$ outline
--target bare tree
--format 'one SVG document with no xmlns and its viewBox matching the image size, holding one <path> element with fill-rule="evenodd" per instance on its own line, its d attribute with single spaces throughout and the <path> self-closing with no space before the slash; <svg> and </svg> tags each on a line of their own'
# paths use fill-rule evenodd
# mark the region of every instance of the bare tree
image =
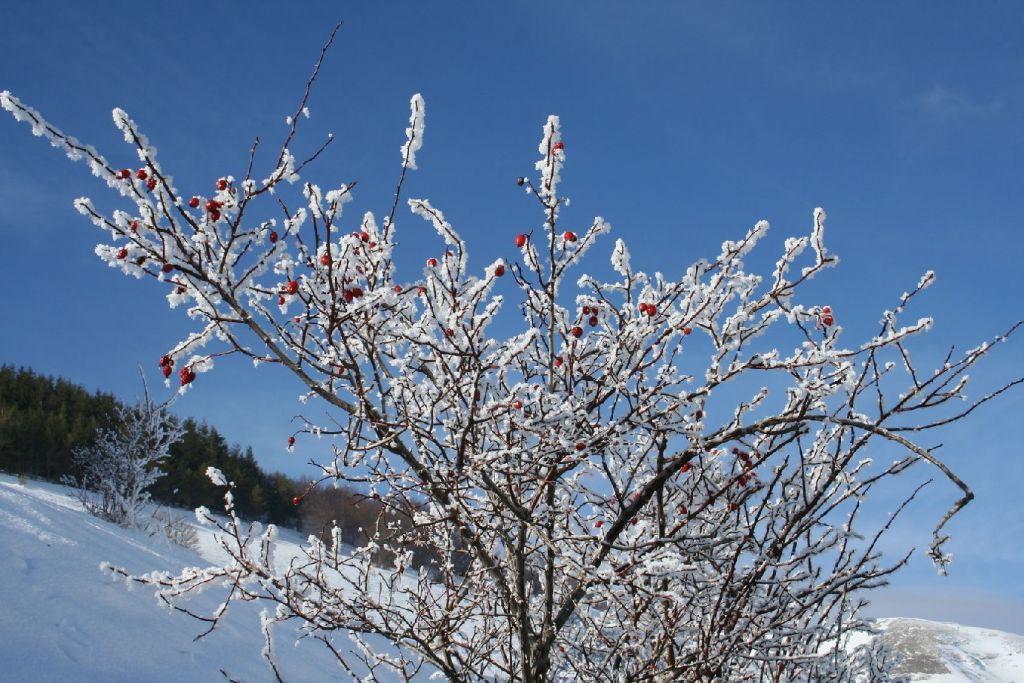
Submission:
<svg viewBox="0 0 1024 683">
<path fill-rule="evenodd" d="M 170 455 L 169 447 L 180 439 L 183 431 L 177 420 L 169 413 L 169 403 L 156 404 L 151 398 L 143 375 L 143 397 L 132 406 L 117 405 L 113 427 L 97 429 L 95 443 L 75 449 L 71 455 L 78 475 L 65 478 L 65 482 L 81 489 L 81 499 L 90 512 L 118 524 L 131 527 L 140 527 L 139 514 L 150 500 L 148 488 L 165 473 L 159 469 L 159 464 Z"/>
<path fill-rule="evenodd" d="M 306 431 L 335 439 L 334 458 L 318 465 L 322 478 L 346 481 L 389 501 L 407 501 L 414 524 L 379 527 L 359 549 L 312 538 L 298 559 L 274 561 L 274 531 L 241 524 L 227 495 L 228 522 L 217 522 L 233 555 L 229 563 L 174 575 L 136 577 L 184 612 L 189 594 L 219 580 L 226 586 L 225 605 L 206 619 L 213 630 L 230 600 L 263 600 L 275 606 L 262 622 L 272 667 L 271 629 L 274 622 L 298 619 L 309 636 L 324 641 L 348 675 L 410 679 L 433 671 L 453 681 L 687 681 L 880 680 L 886 676 L 885 654 L 870 648 L 846 650 L 845 635 L 866 625 L 858 616 L 866 592 L 883 584 L 907 557 L 883 563 L 875 544 L 884 529 L 860 530 L 857 516 L 873 487 L 922 461 L 958 487 L 959 497 L 935 528 L 931 556 L 945 568 L 945 522 L 973 498 L 970 489 L 936 453 L 928 435 L 967 416 L 1020 379 L 964 404 L 967 372 L 992 346 L 984 343 L 927 370 L 915 363 L 909 341 L 932 324 L 928 318 L 902 323 L 906 308 L 935 277 L 929 272 L 887 312 L 875 337 L 852 344 L 843 340 L 840 311 L 798 298 L 803 284 L 838 261 L 824 247 L 825 211 L 816 208 L 808 235 L 788 239 L 773 272 L 764 277 L 745 270 L 743 258 L 769 230 L 762 221 L 716 254 L 671 276 L 635 271 L 622 239 L 611 248 L 611 280 L 576 273 L 582 258 L 611 227 L 599 217 L 582 229 L 565 228 L 559 182 L 567 152 L 556 116 L 544 123 L 536 180 L 518 180 L 543 214 L 543 229 L 514 236 L 520 259 L 471 270 L 464 240 L 427 199 L 407 199 L 410 211 L 433 226 L 444 244 L 417 277 L 399 281 L 392 259 L 398 209 L 424 133 L 424 100 L 415 95 L 393 204 L 380 221 L 367 212 L 354 230 L 342 227 L 342 209 L 353 189 L 302 183 L 302 207 L 289 207 L 281 197 L 331 140 L 301 162 L 289 151 L 321 62 L 317 64 L 270 173 L 220 177 L 211 196 L 192 196 L 172 183 L 151 145 L 124 111 L 114 110 L 114 122 L 142 161 L 140 169 L 116 169 L 97 152 L 61 132 L 7 92 L 0 97 L 3 107 L 92 170 L 128 201 L 130 209 L 105 216 L 84 198 L 75 205 L 111 238 L 96 254 L 128 275 L 152 277 L 203 326 L 167 352 L 185 390 L 225 352 L 287 367 L 309 393 L 338 411 L 332 424 L 306 423 Z M 494 290 L 503 279 L 515 284 L 521 332 L 500 339 L 490 331 L 506 300 Z M 404 535 L 425 538 L 443 566 L 440 574 L 412 571 Z M 871 464 L 868 448 L 881 441 L 904 452 L 892 465 Z M 371 561 L 382 547 L 394 553 L 393 571 L 381 571 Z M 349 633 L 358 647 L 334 636 Z"/>
</svg>

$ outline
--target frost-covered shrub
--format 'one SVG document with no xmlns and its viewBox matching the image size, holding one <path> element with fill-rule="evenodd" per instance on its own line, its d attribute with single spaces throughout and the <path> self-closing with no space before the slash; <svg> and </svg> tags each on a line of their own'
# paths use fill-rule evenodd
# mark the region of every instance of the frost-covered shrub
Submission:
<svg viewBox="0 0 1024 683">
<path fill-rule="evenodd" d="M 145 526 L 139 515 L 150 499 L 149 487 L 164 474 L 159 468 L 160 462 L 169 456 L 169 447 L 181 437 L 182 430 L 177 420 L 170 414 L 167 404 L 156 404 L 150 397 L 147 389 L 143 397 L 134 406 L 117 406 L 113 428 L 98 428 L 94 444 L 76 448 L 71 454 L 77 475 L 64 477 L 64 482 L 79 488 L 80 498 L 87 510 L 114 523 L 132 527 Z"/>
<path fill-rule="evenodd" d="M 312 535 L 299 559 L 275 562 L 273 526 L 263 532 L 236 519 L 230 483 L 214 469 L 210 480 L 226 489 L 224 523 L 197 509 L 199 520 L 219 526 L 232 558 L 219 566 L 139 577 L 175 606 L 219 580 L 226 599 L 209 620 L 214 629 L 233 599 L 273 601 L 261 624 L 272 665 L 272 624 L 295 619 L 336 654 L 343 671 L 358 676 L 437 674 L 450 680 L 857 681 L 887 677 L 884 653 L 870 648 L 846 651 L 845 635 L 865 626 L 858 616 L 865 592 L 881 585 L 907 558 L 884 564 L 857 515 L 873 487 L 921 461 L 943 473 L 963 494 L 935 528 L 931 555 L 944 568 L 944 524 L 973 497 L 967 485 L 927 446 L 924 436 L 967 415 L 1002 389 L 963 404 L 968 371 L 991 347 L 984 343 L 927 371 L 915 362 L 910 341 L 931 327 L 929 317 L 903 323 L 906 307 L 934 278 L 930 272 L 883 313 L 879 333 L 859 342 L 844 339 L 841 310 L 803 297 L 802 285 L 838 262 L 825 246 L 825 211 L 814 209 L 808 235 L 789 238 L 772 272 L 748 272 L 743 259 L 769 231 L 765 220 L 673 276 L 636 270 L 622 238 L 608 248 L 614 273 L 606 280 L 579 272 L 584 259 L 612 229 L 600 216 L 581 227 L 563 225 L 566 200 L 557 189 L 570 151 L 555 115 L 544 122 L 534 180 L 518 180 L 542 216 L 538 230 L 508 237 L 518 258 L 476 267 L 460 234 L 428 199 L 408 199 L 404 206 L 438 232 L 439 248 L 419 273 L 399 275 L 393 260 L 401 198 L 424 136 L 424 99 L 413 96 L 395 201 L 381 219 L 369 212 L 352 222 L 342 214 L 353 187 L 298 182 L 317 152 L 300 161 L 289 148 L 306 109 L 307 89 L 269 172 L 218 175 L 179 186 L 158 160 L 155 149 L 123 110 L 114 109 L 114 122 L 139 158 L 139 168 L 122 168 L 55 128 L 9 93 L 0 94 L 1 105 L 74 159 L 81 159 L 125 201 L 125 208 L 106 215 L 84 198 L 75 206 L 110 238 L 95 251 L 111 268 L 156 281 L 172 307 L 185 307 L 198 328 L 168 351 L 163 371 L 186 391 L 226 352 L 288 367 L 310 398 L 336 411 L 329 424 L 306 424 L 304 432 L 333 439 L 333 458 L 319 465 L 321 478 L 354 484 L 369 497 L 399 508 L 413 525 L 378 525 L 349 553 L 336 526 L 329 542 Z M 413 571 L 408 540 L 427 543 L 437 569 Z M 499 336 L 493 323 L 512 295 L 520 328 Z M 878 442 L 903 454 L 890 464 L 872 464 L 869 455 Z M 372 560 L 391 557 L 393 571 L 381 571 Z"/>
</svg>

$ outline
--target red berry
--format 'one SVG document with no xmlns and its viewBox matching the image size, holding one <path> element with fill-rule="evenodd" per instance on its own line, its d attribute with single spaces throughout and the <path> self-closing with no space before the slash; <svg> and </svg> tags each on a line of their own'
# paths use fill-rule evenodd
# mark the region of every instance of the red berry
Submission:
<svg viewBox="0 0 1024 683">
<path fill-rule="evenodd" d="M 690 471 L 692 468 L 692 463 L 688 462 L 682 465 L 680 469 L 683 473 Z"/>
<path fill-rule="evenodd" d="M 583 332 L 582 327 L 578 326 L 574 326 L 571 331 L 572 336 L 576 338 L 580 338 Z"/>
<path fill-rule="evenodd" d="M 372 249 L 376 248 L 377 244 L 376 242 L 371 241 L 368 246 L 369 246 L 370 249 Z"/>
<path fill-rule="evenodd" d="M 216 222 L 220 219 L 221 215 L 219 209 L 214 209 L 209 212 L 209 216 L 211 220 Z"/>
<path fill-rule="evenodd" d="M 142 169 L 138 169 L 136 173 L 136 177 L 139 179 L 146 179 L 148 175 L 146 170 L 144 168 Z"/>
<path fill-rule="evenodd" d="M 426 294 L 426 288 L 420 285 L 417 289 L 417 294 L 422 295 Z"/>
<path fill-rule="evenodd" d="M 329 265 L 331 263 L 331 259 L 329 255 L 329 254 L 324 253 L 321 257 L 321 264 L 325 266 Z"/>
<path fill-rule="evenodd" d="M 437 259 L 432 257 L 427 260 L 427 265 L 431 267 L 436 267 L 437 265 Z"/>
<path fill-rule="evenodd" d="M 151 191 L 155 189 L 157 184 L 157 182 L 156 178 L 150 178 L 146 183 L 147 188 Z"/>
<path fill-rule="evenodd" d="M 195 379 L 196 375 L 189 366 L 184 366 L 181 370 L 179 374 L 182 386 L 188 385 Z"/>
<path fill-rule="evenodd" d="M 702 410 L 699 410 L 695 411 L 694 415 L 697 420 L 701 420 L 702 419 L 704 414 Z"/>
<path fill-rule="evenodd" d="M 689 327 L 685 327 L 683 330 L 683 334 L 688 336 L 689 335 L 692 333 L 692 329 Z"/>
<path fill-rule="evenodd" d="M 370 238 L 369 234 L 365 232 L 361 232 L 359 235 L 360 239 L 364 242 L 368 242 Z"/>
<path fill-rule="evenodd" d="M 299 285 L 297 281 L 293 280 L 287 284 L 286 289 L 286 293 L 294 295 L 298 292 Z"/>
<path fill-rule="evenodd" d="M 553 145 L 552 149 L 553 151 L 557 151 L 564 150 L 564 144 L 562 141 L 558 141 Z"/>
<path fill-rule="evenodd" d="M 116 257 L 119 260 L 123 260 L 127 257 L 128 253 L 128 252 L 127 248 L 122 248 L 117 252 Z"/>
<path fill-rule="evenodd" d="M 522 408 L 523 403 L 518 399 L 513 402 L 513 408 L 518 410 Z"/>
<path fill-rule="evenodd" d="M 601 520 L 597 520 L 594 525 L 597 528 L 601 528 L 603 525 L 603 521 Z"/>
<path fill-rule="evenodd" d="M 393 288 L 396 293 L 400 293 L 402 290 L 402 289 L 401 285 L 395 285 L 394 288 Z"/>
<path fill-rule="evenodd" d="M 445 330 L 445 335 L 448 337 L 452 337 L 454 334 L 454 330 L 450 328 L 449 328 Z"/>
<path fill-rule="evenodd" d="M 363 296 L 363 291 L 360 287 L 356 286 L 358 287 L 353 287 L 351 291 L 354 297 L 358 298 Z"/>
<path fill-rule="evenodd" d="M 180 295 L 185 293 L 186 290 L 184 286 L 180 286 L 176 289 L 176 293 Z"/>
<path fill-rule="evenodd" d="M 599 320 L 597 316 L 593 316 L 589 318 L 588 322 L 591 327 L 593 327 L 597 326 Z"/>
<path fill-rule="evenodd" d="M 205 209 L 210 212 L 212 212 L 220 207 L 221 203 L 215 200 L 211 199 L 205 203 Z"/>
<path fill-rule="evenodd" d="M 582 314 L 585 315 L 589 315 L 591 310 L 589 306 L 583 306 L 582 309 Z"/>
<path fill-rule="evenodd" d="M 225 190 L 228 184 L 226 179 L 222 178 L 216 182 L 216 188 L 219 190 Z"/>
<path fill-rule="evenodd" d="M 632 525 L 636 525 L 638 521 L 638 517 L 634 517 L 631 519 L 631 523 Z"/>
<path fill-rule="evenodd" d="M 283 305 L 285 304 L 285 300 L 283 295 L 279 295 L 278 301 L 278 305 L 284 306 Z"/>
<path fill-rule="evenodd" d="M 684 514 L 684 515 L 688 513 L 688 511 L 685 505 L 680 505 L 678 508 L 678 513 L 680 514 Z"/>
<path fill-rule="evenodd" d="M 656 308 L 654 304 L 648 304 L 646 308 L 646 312 L 648 316 L 649 317 L 653 317 L 656 313 Z"/>
<path fill-rule="evenodd" d="M 526 244 L 527 238 L 525 234 L 518 234 L 515 238 L 515 244 L 517 248 L 522 248 Z"/>
<path fill-rule="evenodd" d="M 173 365 L 173 361 L 167 354 L 161 357 L 159 362 L 159 366 L 162 367 Z"/>
<path fill-rule="evenodd" d="M 586 446 L 586 444 L 585 443 L 581 441 L 576 443 L 575 448 L 577 451 L 581 451 L 585 450 Z"/>
<path fill-rule="evenodd" d="M 301 498 L 298 496 L 296 496 L 292 498 L 292 502 L 294 506 L 298 506 L 301 502 Z"/>
<path fill-rule="evenodd" d="M 351 290 L 345 289 L 342 293 L 343 300 L 346 302 L 351 302 L 354 296 Z"/>
<path fill-rule="evenodd" d="M 830 315 L 825 315 L 822 319 L 823 324 L 826 326 L 831 326 L 834 322 L 834 318 Z"/>
<path fill-rule="evenodd" d="M 278 240 L 278 235 L 275 231 L 271 231 L 269 235 L 269 239 L 272 244 L 276 243 Z"/>
<path fill-rule="evenodd" d="M 172 367 L 169 365 L 165 365 L 162 369 L 162 373 L 165 378 L 167 378 L 171 375 L 172 371 Z"/>
<path fill-rule="evenodd" d="M 554 360 L 555 367 L 560 367 L 563 363 L 564 362 L 562 356 L 556 356 Z"/>
<path fill-rule="evenodd" d="M 138 221 L 133 220 L 130 224 L 130 228 L 133 233 L 137 233 L 138 229 Z"/>
<path fill-rule="evenodd" d="M 169 273 L 173 270 L 173 266 L 169 263 L 165 263 L 162 267 L 162 272 L 165 273 Z"/>
<path fill-rule="evenodd" d="M 290 447 L 294 446 L 295 442 L 296 441 L 294 436 L 289 436 L 288 439 L 288 446 Z"/>
<path fill-rule="evenodd" d="M 826 314 L 830 314 L 831 310 L 830 306 L 824 306 L 822 309 L 822 313 Z"/>
<path fill-rule="evenodd" d="M 505 271 L 505 269 L 504 265 L 498 265 L 495 269 L 494 274 L 496 277 L 500 277 L 504 275 Z"/>
<path fill-rule="evenodd" d="M 188 203 L 191 208 L 197 208 L 200 204 L 200 198 L 197 196 L 193 196 L 189 201 Z"/>
<path fill-rule="evenodd" d="M 118 172 L 117 177 L 121 179 L 126 179 L 130 178 L 131 174 L 130 169 L 122 169 Z"/>
<path fill-rule="evenodd" d="M 563 239 L 567 242 L 574 242 L 578 239 L 575 233 L 571 231 L 566 231 L 563 235 Z"/>
</svg>

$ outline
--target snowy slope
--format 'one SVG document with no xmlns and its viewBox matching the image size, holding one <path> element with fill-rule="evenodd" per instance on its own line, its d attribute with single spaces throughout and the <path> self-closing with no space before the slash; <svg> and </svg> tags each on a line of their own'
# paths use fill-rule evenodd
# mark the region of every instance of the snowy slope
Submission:
<svg viewBox="0 0 1024 683">
<path fill-rule="evenodd" d="M 911 675 L 913 681 L 926 681 L 930 683 L 980 683 L 985 682 L 1024 683 L 1024 636 L 987 629 L 915 619 L 892 618 L 878 620 L 878 624 L 884 631 L 881 639 L 904 656 L 897 672 Z"/>
<path fill-rule="evenodd" d="M 1 680 L 27 682 L 135 682 L 226 681 L 222 668 L 231 678 L 249 683 L 274 679 L 260 653 L 264 643 L 258 631 L 258 605 L 234 603 L 229 616 L 213 633 L 196 643 L 192 639 L 204 630 L 204 624 L 161 607 L 148 588 L 127 589 L 123 582 L 115 582 L 98 569 L 104 560 L 136 573 L 206 564 L 196 554 L 154 537 L 120 528 L 86 514 L 64 487 L 33 481 L 23 488 L 12 476 L 0 476 L 0 670 Z M 287 680 L 316 682 L 339 679 L 339 668 L 321 644 L 306 640 L 293 647 L 284 627 L 276 632 L 277 654 Z M 284 533 L 281 545 L 297 547 L 299 535 Z M 209 612 L 213 597 L 202 596 L 194 604 Z M 204 531 L 201 546 L 213 548 L 209 532 Z"/>
<path fill-rule="evenodd" d="M 258 605 L 233 603 L 229 616 L 209 637 L 193 642 L 205 625 L 161 607 L 148 588 L 127 589 L 123 582 L 113 581 L 97 568 L 104 561 L 136 573 L 206 564 L 204 558 L 155 537 L 122 529 L 86 514 L 66 487 L 32 481 L 21 487 L 13 477 L 0 476 L 0 680 L 48 683 L 82 681 L 169 683 L 181 681 L 227 681 L 222 669 L 233 679 L 247 683 L 274 679 L 260 654 L 264 642 L 258 631 Z M 925 683 L 1024 683 L 1024 637 L 992 630 L 912 619 L 879 619 L 883 639 L 906 656 L 900 670 Z M 286 680 L 312 682 L 346 679 L 322 645 L 308 640 L 295 645 L 284 626 L 276 629 L 277 657 Z M 296 553 L 304 538 L 294 532 L 282 531 L 277 556 L 280 563 Z M 200 553 L 211 561 L 221 552 L 209 530 L 200 526 Z M 209 613 L 214 603 L 212 594 L 191 603 L 201 613 Z"/>
</svg>

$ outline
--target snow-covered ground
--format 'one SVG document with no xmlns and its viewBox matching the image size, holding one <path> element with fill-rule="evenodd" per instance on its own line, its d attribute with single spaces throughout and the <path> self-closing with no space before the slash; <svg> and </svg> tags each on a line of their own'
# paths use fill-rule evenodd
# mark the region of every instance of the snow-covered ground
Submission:
<svg viewBox="0 0 1024 683">
<path fill-rule="evenodd" d="M 88 515 L 65 487 L 30 480 L 22 487 L 13 476 L 0 476 L 0 680 L 24 682 L 136 682 L 227 681 L 225 673 L 233 679 L 252 683 L 274 679 L 261 656 L 263 640 L 259 633 L 258 605 L 233 603 L 230 614 L 214 632 L 197 642 L 193 641 L 206 625 L 160 606 L 150 589 L 139 587 L 132 590 L 100 571 L 99 566 L 104 561 L 136 573 L 206 564 L 202 558 L 159 537 L 129 531 Z M 293 647 L 285 627 L 277 627 L 277 657 L 288 681 L 338 681 L 340 669 L 320 643 L 305 640 Z M 281 554 L 296 550 L 302 539 L 296 532 L 281 533 Z M 200 527 L 200 554 L 215 551 L 211 532 Z M 215 595 L 197 598 L 195 606 L 210 613 Z"/>
<path fill-rule="evenodd" d="M 894 618 L 877 620 L 884 632 L 882 639 L 904 656 L 897 671 L 911 675 L 913 680 L 931 683 L 980 683 L 985 682 L 1024 683 L 1024 636 L 988 629 L 915 619 Z"/>
<path fill-rule="evenodd" d="M 199 526 L 199 554 L 173 545 L 162 538 L 120 528 L 88 515 L 66 487 L 31 480 L 21 487 L 13 476 L 0 476 L 0 680 L 46 683 L 92 681 L 116 682 L 241 681 L 250 683 L 274 679 L 260 654 L 264 642 L 258 630 L 260 605 L 233 603 L 230 614 L 214 632 L 197 642 L 193 638 L 204 630 L 204 624 L 159 606 L 151 590 L 140 587 L 130 590 L 98 569 L 102 561 L 139 573 L 204 564 L 221 553 L 210 530 Z M 1024 636 L 977 628 L 911 619 L 880 619 L 885 639 L 906 656 L 901 669 L 915 680 L 931 683 L 1024 683 Z M 276 652 L 285 680 L 308 682 L 345 679 L 325 648 L 314 641 L 301 641 L 295 646 L 285 627 L 277 627 Z M 295 532 L 281 531 L 278 560 L 295 555 L 304 538 Z M 201 596 L 189 606 L 210 613 L 216 596 Z"/>
</svg>

